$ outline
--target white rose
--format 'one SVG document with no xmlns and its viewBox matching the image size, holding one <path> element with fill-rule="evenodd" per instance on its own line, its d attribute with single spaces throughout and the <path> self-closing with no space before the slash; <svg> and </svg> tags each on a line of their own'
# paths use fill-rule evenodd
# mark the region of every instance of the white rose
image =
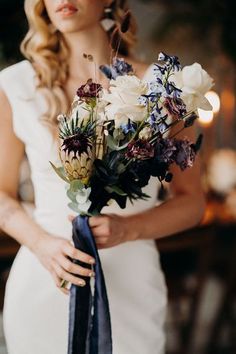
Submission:
<svg viewBox="0 0 236 354">
<path fill-rule="evenodd" d="M 171 77 L 171 79 L 182 92 L 181 96 L 185 103 L 188 111 L 194 111 L 198 108 L 205 110 L 213 110 L 211 105 L 204 95 L 212 88 L 213 84 L 213 80 L 205 70 L 201 66 L 199 63 L 195 63 L 189 66 L 185 66 L 181 71 L 174 73 Z"/>
<path fill-rule="evenodd" d="M 106 115 L 109 120 L 114 120 L 116 129 L 118 128 L 123 124 L 127 124 L 129 119 L 134 122 L 138 122 L 143 120 L 147 114 L 147 110 L 146 106 L 140 104 L 138 100 L 141 95 L 147 94 L 148 90 L 148 85 L 133 75 L 126 75 L 124 76 L 118 76 L 115 80 L 111 80 L 111 86 L 108 92 L 104 91 L 103 95 L 103 99 L 109 103 L 106 107 L 105 110 Z"/>
</svg>

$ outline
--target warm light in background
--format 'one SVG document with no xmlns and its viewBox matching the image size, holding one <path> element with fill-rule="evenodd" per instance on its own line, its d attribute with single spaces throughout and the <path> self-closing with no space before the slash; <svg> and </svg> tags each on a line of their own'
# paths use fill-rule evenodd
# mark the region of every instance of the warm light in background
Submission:
<svg viewBox="0 0 236 354">
<path fill-rule="evenodd" d="M 208 91 L 210 92 L 207 92 L 205 96 L 211 104 L 213 108 L 213 113 L 218 113 L 220 109 L 220 100 L 219 96 L 216 92 L 212 91 Z"/>
<path fill-rule="evenodd" d="M 210 125 L 212 122 L 214 118 L 214 114 L 213 111 L 207 111 L 200 109 L 198 109 L 199 121 L 200 124 L 205 125 Z"/>
<path fill-rule="evenodd" d="M 212 111 L 207 111 L 200 109 L 198 109 L 199 121 L 199 123 L 206 126 L 210 125 L 213 121 L 214 117 L 214 114 L 218 113 L 220 109 L 220 100 L 219 96 L 216 92 L 212 91 L 208 91 L 205 96 L 211 104 L 213 108 Z"/>
</svg>

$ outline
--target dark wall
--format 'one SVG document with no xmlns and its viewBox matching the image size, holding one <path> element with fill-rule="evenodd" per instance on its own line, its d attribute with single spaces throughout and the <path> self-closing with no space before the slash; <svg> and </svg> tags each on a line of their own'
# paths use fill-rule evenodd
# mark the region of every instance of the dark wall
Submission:
<svg viewBox="0 0 236 354">
<path fill-rule="evenodd" d="M 17 61 L 22 58 L 19 48 L 20 43 L 23 38 L 25 33 L 27 29 L 27 23 L 24 12 L 23 8 L 24 0 L 0 0 L 0 48 L 0 59 L 1 63 L 7 62 L 8 63 L 13 63 Z"/>
</svg>

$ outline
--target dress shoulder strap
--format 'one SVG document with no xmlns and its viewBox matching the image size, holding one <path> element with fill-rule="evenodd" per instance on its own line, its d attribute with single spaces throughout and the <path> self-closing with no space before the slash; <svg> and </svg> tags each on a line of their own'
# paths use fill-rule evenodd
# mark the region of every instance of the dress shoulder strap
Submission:
<svg viewBox="0 0 236 354">
<path fill-rule="evenodd" d="M 7 97 L 11 106 L 12 112 L 13 128 L 16 135 L 18 137 L 25 143 L 25 132 L 27 129 L 27 124 L 29 124 L 29 119 L 27 119 L 27 107 L 26 103 L 33 100 L 36 92 L 36 88 L 35 81 L 36 77 L 35 72 L 30 61 L 25 60 L 10 66 L 0 71 L 0 88 L 3 90 Z"/>
</svg>

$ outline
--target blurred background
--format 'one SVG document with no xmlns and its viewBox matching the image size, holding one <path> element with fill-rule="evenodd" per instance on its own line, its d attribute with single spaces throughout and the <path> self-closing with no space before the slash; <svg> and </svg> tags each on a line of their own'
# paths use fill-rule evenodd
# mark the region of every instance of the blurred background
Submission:
<svg viewBox="0 0 236 354">
<path fill-rule="evenodd" d="M 196 130 L 204 135 L 203 145 L 201 150 L 202 164 L 202 180 L 207 200 L 207 209 L 203 221 L 198 227 L 156 242 L 161 254 L 162 267 L 165 273 L 169 291 L 169 304 L 166 324 L 167 342 L 167 354 L 236 354 L 236 103 L 235 99 L 236 87 L 236 9 L 234 0 L 131 0 L 130 4 L 136 16 L 139 27 L 139 44 L 135 52 L 140 59 L 151 63 L 156 60 L 159 51 L 177 55 L 184 66 L 199 61 L 214 79 L 215 83 L 212 91 L 207 94 L 214 110 L 210 112 L 199 112 L 199 119 L 196 125 Z M 23 59 L 18 49 L 27 27 L 23 7 L 23 0 L 0 0 L 0 69 Z M 2 309 L 5 284 L 11 264 L 19 246 L 6 235 L 0 233 L 0 309 Z M 22 168 L 19 190 L 20 198 L 26 203 L 33 203 L 33 194 L 28 166 L 25 161 Z M 5 354 L 4 337 L 0 322 L 0 354 Z"/>
</svg>

